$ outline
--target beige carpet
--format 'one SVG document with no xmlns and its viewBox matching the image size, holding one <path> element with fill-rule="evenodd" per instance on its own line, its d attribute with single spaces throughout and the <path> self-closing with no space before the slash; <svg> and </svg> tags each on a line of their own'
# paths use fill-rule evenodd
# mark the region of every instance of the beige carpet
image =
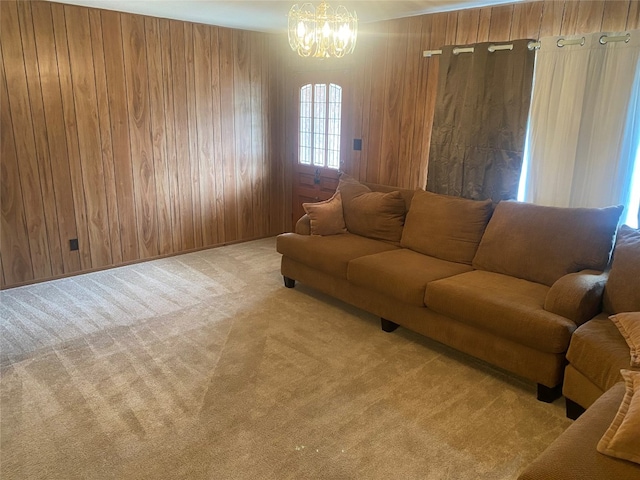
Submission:
<svg viewBox="0 0 640 480">
<path fill-rule="evenodd" d="M 560 400 L 551 405 L 536 402 L 534 386 L 401 328 L 390 334 L 380 331 L 378 318 L 300 286 L 292 290 L 282 286 L 274 239 L 266 239 L 0 292 L 1 336 L 1 479 L 512 479 L 569 425 Z"/>
</svg>

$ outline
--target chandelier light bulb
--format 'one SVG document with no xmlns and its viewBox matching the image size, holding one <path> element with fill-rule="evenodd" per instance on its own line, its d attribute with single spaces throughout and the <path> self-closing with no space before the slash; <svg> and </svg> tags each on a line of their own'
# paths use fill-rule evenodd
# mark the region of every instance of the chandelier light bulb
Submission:
<svg viewBox="0 0 640 480">
<path fill-rule="evenodd" d="M 300 56 L 322 58 L 341 57 L 354 51 L 357 35 L 357 16 L 355 12 L 351 13 L 343 6 L 339 6 L 335 9 L 323 0 L 316 8 L 310 3 L 292 5 L 288 17 L 288 33 L 289 43 L 293 51 L 297 52 Z"/>
</svg>

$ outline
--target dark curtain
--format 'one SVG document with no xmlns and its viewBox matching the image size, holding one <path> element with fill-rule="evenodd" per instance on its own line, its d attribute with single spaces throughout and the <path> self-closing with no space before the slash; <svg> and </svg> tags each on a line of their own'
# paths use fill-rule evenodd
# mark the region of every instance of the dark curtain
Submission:
<svg viewBox="0 0 640 480">
<path fill-rule="evenodd" d="M 516 199 L 521 169 L 532 86 L 535 52 L 528 49 L 529 39 L 513 41 L 513 50 L 489 52 L 490 43 L 476 43 L 474 53 L 453 54 L 454 46 L 443 47 L 440 62 L 439 79 L 428 166 L 427 191 L 479 200 L 490 199 L 494 201 Z"/>
</svg>

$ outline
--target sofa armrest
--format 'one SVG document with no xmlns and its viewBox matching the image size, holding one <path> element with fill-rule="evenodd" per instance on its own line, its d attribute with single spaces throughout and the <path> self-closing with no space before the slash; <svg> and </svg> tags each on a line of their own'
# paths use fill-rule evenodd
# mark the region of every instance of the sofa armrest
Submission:
<svg viewBox="0 0 640 480">
<path fill-rule="evenodd" d="M 594 317 L 600 312 L 603 292 L 607 277 L 606 273 L 593 270 L 584 270 L 580 272 L 565 275 L 556 281 L 548 292 L 545 300 L 544 309 L 572 320 L 579 326 Z"/>
<path fill-rule="evenodd" d="M 310 235 L 311 230 L 310 225 L 310 218 L 308 214 L 304 214 L 297 222 L 295 226 L 295 233 L 303 235 Z"/>
</svg>

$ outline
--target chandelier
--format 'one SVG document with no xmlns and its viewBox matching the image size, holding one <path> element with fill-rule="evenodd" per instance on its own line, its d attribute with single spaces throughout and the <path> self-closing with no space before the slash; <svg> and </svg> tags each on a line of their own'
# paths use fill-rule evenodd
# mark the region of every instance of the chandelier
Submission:
<svg viewBox="0 0 640 480">
<path fill-rule="evenodd" d="M 323 0 L 317 8 L 310 3 L 305 3 L 301 5 L 294 5 L 290 10 L 288 16 L 288 37 L 291 48 L 301 56 L 322 58 L 341 57 L 354 51 L 357 35 L 357 16 L 355 12 L 351 13 L 343 6 L 339 6 L 335 9 Z"/>
</svg>

